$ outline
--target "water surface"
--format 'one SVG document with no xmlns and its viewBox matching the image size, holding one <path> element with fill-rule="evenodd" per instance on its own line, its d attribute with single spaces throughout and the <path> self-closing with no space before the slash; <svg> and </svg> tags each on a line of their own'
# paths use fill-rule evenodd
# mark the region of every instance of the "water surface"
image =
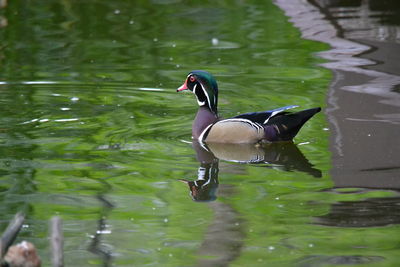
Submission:
<svg viewBox="0 0 400 267">
<path fill-rule="evenodd" d="M 49 245 L 45 237 L 48 231 L 47 222 L 54 215 L 60 215 L 64 222 L 66 266 L 217 266 L 311 265 L 349 263 L 394 263 L 397 258 L 397 226 L 364 228 L 349 218 L 348 203 L 357 211 L 372 206 L 364 205 L 375 201 L 385 206 L 396 206 L 397 195 L 394 191 L 334 190 L 330 172 L 332 163 L 329 141 L 331 133 L 326 115 L 322 112 L 308 122 L 292 144 L 282 144 L 258 148 L 240 148 L 240 158 L 233 152 L 239 149 L 214 147 L 211 155 L 191 144 L 191 122 L 198 107 L 192 94 L 177 94 L 176 90 L 191 69 L 204 69 L 213 73 L 219 82 L 221 116 L 228 117 L 240 113 L 296 104 L 304 108 L 318 106 L 325 107 L 326 97 L 332 76 L 331 71 L 319 65 L 327 62 L 314 53 L 329 49 L 327 44 L 302 39 L 301 34 L 287 19 L 279 8 L 270 2 L 262 3 L 210 2 L 201 5 L 171 1 L 132 3 L 124 1 L 101 2 L 92 0 L 79 4 L 73 1 L 43 1 L 34 5 L 21 2 L 11 2 L 0 11 L 0 15 L 6 22 L 0 30 L 0 87 L 1 93 L 0 138 L 1 160 L 0 195 L 1 229 L 5 229 L 8 222 L 17 211 L 24 211 L 28 217 L 18 239 L 32 241 L 37 247 L 45 265 L 49 264 Z M 211 175 L 213 188 L 201 199 L 194 200 L 187 185 L 179 180 L 196 181 L 204 172 Z M 378 226 L 398 223 L 395 217 L 391 223 L 370 224 Z"/>
</svg>

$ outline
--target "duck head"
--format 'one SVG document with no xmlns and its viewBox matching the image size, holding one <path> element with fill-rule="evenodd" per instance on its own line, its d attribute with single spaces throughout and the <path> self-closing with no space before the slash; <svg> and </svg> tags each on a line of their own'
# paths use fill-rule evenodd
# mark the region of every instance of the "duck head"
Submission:
<svg viewBox="0 0 400 267">
<path fill-rule="evenodd" d="M 178 88 L 177 92 L 185 90 L 189 90 L 195 94 L 198 103 L 200 107 L 206 107 L 216 115 L 217 115 L 218 92 L 218 88 L 217 83 L 214 77 L 209 73 L 205 71 L 197 70 L 189 73 L 183 85 Z"/>
</svg>

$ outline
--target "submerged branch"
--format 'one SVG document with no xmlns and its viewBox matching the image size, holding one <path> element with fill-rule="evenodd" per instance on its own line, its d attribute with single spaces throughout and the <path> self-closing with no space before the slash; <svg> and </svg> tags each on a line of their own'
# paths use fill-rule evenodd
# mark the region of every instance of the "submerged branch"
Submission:
<svg viewBox="0 0 400 267">
<path fill-rule="evenodd" d="M 8 249 L 14 241 L 16 238 L 22 226 L 25 216 L 21 213 L 17 213 L 14 217 L 1 237 L 0 242 L 0 259 L 2 260 Z"/>
</svg>

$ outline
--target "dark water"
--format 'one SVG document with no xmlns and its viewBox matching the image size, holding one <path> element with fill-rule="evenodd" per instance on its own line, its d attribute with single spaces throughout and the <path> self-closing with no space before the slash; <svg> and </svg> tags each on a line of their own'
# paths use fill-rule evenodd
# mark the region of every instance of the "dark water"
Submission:
<svg viewBox="0 0 400 267">
<path fill-rule="evenodd" d="M 18 239 L 31 241 L 37 246 L 45 266 L 49 265 L 48 219 L 58 214 L 64 221 L 66 266 L 259 266 L 368 264 L 372 266 L 394 266 L 398 261 L 399 195 L 396 189 L 398 174 L 398 106 L 390 104 L 393 99 L 380 91 L 371 97 L 391 111 L 358 117 L 332 112 L 332 100 L 345 101 L 347 96 L 336 95 L 335 84 L 339 71 L 350 73 L 341 81 L 341 87 L 356 85 L 351 80 L 360 77 L 348 70 L 338 70 L 329 66 L 329 42 L 307 40 L 274 3 L 210 2 L 198 4 L 175 1 L 134 2 L 130 1 L 79 1 L 10 2 L 0 10 L 0 156 L 0 227 L 2 231 L 16 212 L 23 211 L 28 216 Z M 176 90 L 191 69 L 204 69 L 213 73 L 219 82 L 221 115 L 227 117 L 240 113 L 296 104 L 304 108 L 320 106 L 326 110 L 308 122 L 292 144 L 274 144 L 263 147 L 245 146 L 211 146 L 212 154 L 191 143 L 191 122 L 197 109 L 193 94 L 176 94 Z M 381 123 L 394 129 L 382 130 L 392 138 L 381 138 L 360 147 L 376 144 L 375 157 L 388 159 L 374 165 L 369 163 L 371 152 L 354 149 L 346 134 L 338 134 L 340 129 L 363 134 L 355 121 L 367 118 L 370 126 L 377 118 L 387 121 Z M 364 38 L 363 46 L 368 50 L 356 62 L 379 56 L 379 45 L 397 46 L 399 40 L 393 37 L 382 40 Z M 378 177 L 372 181 L 390 179 L 394 183 L 374 186 L 340 178 Z M 199 180 L 207 185 L 191 194 L 187 182 Z M 397 77 L 398 69 L 390 64 L 377 71 Z M 375 22 L 381 25 L 391 22 L 393 15 L 380 11 L 381 17 L 389 20 Z M 359 102 L 335 102 L 341 111 Z M 386 88 L 396 96 L 399 92 L 392 83 L 385 83 Z M 335 33 L 345 44 L 348 37 Z M 351 65 L 354 57 L 341 60 Z M 354 122 L 343 126 L 334 121 Z M 318 10 L 329 10 L 329 6 L 323 5 Z M 368 93 L 358 92 L 359 96 L 369 97 Z M 324 20 L 328 25 L 335 20 Z M 343 153 L 336 152 L 338 145 Z"/>
</svg>

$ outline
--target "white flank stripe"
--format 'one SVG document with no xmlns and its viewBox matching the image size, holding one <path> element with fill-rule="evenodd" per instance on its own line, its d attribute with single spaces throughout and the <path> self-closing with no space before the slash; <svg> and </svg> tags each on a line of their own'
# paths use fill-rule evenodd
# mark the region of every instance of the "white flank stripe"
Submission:
<svg viewBox="0 0 400 267">
<path fill-rule="evenodd" d="M 290 105 L 292 106 L 288 106 L 276 109 L 277 110 L 272 111 L 271 115 L 265 120 L 263 124 L 266 124 L 269 120 L 271 118 L 277 114 L 278 114 L 289 109 L 296 108 L 300 106 L 294 105 Z"/>
<path fill-rule="evenodd" d="M 205 134 L 208 130 L 209 128 L 213 126 L 213 124 L 211 124 L 207 126 L 200 135 L 198 141 L 201 147 L 207 151 L 209 152 L 209 149 L 205 146 L 204 141 L 203 139 Z"/>
<path fill-rule="evenodd" d="M 204 140 L 203 139 L 205 134 L 210 127 L 214 125 L 212 124 L 211 124 L 207 126 L 200 135 L 199 137 L 199 141 L 201 144 Z"/>
</svg>

